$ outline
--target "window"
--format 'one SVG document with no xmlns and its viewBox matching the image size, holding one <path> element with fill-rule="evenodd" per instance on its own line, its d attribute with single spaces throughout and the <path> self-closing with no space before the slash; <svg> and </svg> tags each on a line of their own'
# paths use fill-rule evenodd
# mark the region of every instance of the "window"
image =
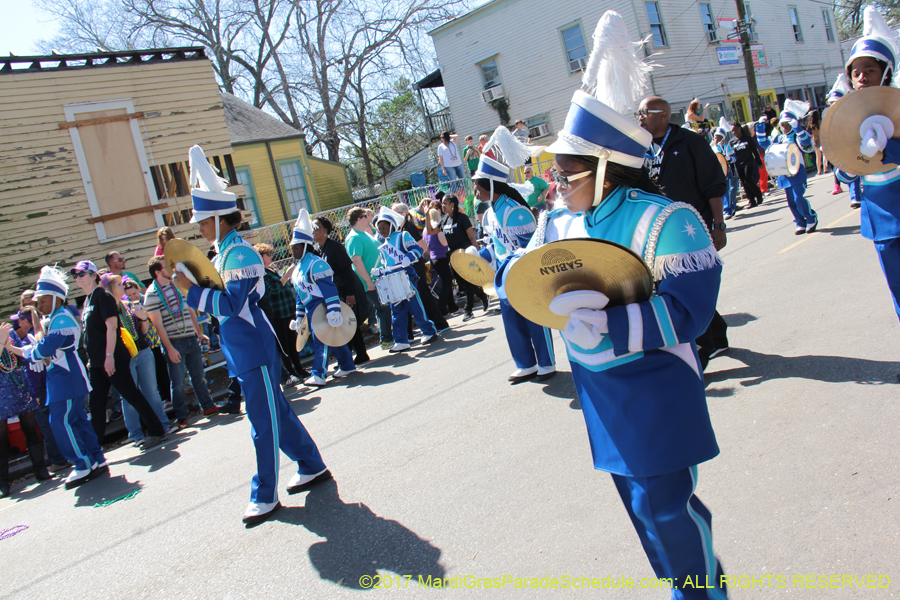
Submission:
<svg viewBox="0 0 900 600">
<path fill-rule="evenodd" d="M 310 209 L 302 167 L 299 161 L 292 161 L 279 164 L 279 168 L 281 173 L 285 197 L 288 203 L 288 207 L 292 218 L 298 216 L 300 208 L 306 208 L 308 212 Z"/>
<path fill-rule="evenodd" d="M 580 22 L 576 24 L 564 27 L 560 31 L 567 60 L 569 72 L 572 73 L 583 70 L 587 64 L 588 55 Z"/>
<path fill-rule="evenodd" d="M 243 185 L 245 192 L 243 198 L 244 209 L 251 213 L 248 223 L 251 227 L 255 227 L 261 225 L 258 214 L 257 204 L 250 174 L 249 169 L 241 169 L 236 171 L 237 179 L 239 184 Z"/>
<path fill-rule="evenodd" d="M 795 40 L 798 42 L 803 42 L 803 37 L 801 27 L 799 22 L 799 18 L 797 10 L 795 7 L 790 7 L 789 10 L 790 19 L 794 34 Z"/>
<path fill-rule="evenodd" d="M 717 30 L 718 24 L 714 18 L 710 4 L 702 3 L 699 5 L 702 22 L 706 32 L 707 38 L 709 43 L 717 42 L 718 40 Z"/>
<path fill-rule="evenodd" d="M 830 15 L 828 10 L 823 10 L 823 17 L 825 26 L 825 30 L 827 41 L 831 42 L 835 42 L 835 39 L 832 27 Z"/>
<path fill-rule="evenodd" d="M 482 63 L 480 65 L 484 88 L 485 90 L 502 85 L 501 83 L 498 66 L 496 59 L 492 59 Z"/>
<path fill-rule="evenodd" d="M 668 46 L 667 39 L 661 18 L 658 2 L 645 2 L 648 19 L 654 42 L 654 46 L 659 47 L 663 47 Z"/>
</svg>

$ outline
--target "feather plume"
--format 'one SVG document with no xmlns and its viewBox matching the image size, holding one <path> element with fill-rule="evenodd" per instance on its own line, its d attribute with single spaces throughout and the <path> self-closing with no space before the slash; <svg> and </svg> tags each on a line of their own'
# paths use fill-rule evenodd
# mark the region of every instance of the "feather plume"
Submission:
<svg viewBox="0 0 900 600">
<path fill-rule="evenodd" d="M 803 118 L 810 110 L 810 104 L 805 101 L 790 99 L 785 100 L 783 112 L 789 112 L 795 116 L 798 120 Z"/>
<path fill-rule="evenodd" d="M 719 128 L 721 128 L 726 131 L 726 132 L 731 130 L 733 126 L 731 122 L 724 116 L 723 115 L 720 119 L 719 124 Z"/>
<path fill-rule="evenodd" d="M 199 145 L 194 145 L 189 152 L 190 178 L 190 185 L 195 188 L 205 191 L 216 192 L 224 192 L 230 183 L 218 175 L 208 161 L 203 150 Z"/>
<path fill-rule="evenodd" d="M 625 20 L 616 11 L 607 11 L 600 19 L 593 35 L 594 45 L 582 78 L 582 88 L 587 92 L 617 112 L 624 114 L 636 108 L 642 99 L 649 80 L 649 74 L 654 65 L 645 64 L 640 53 L 650 37 L 638 42 L 630 42 Z"/>
<path fill-rule="evenodd" d="M 494 149 L 498 160 L 503 163 L 512 168 L 517 168 L 523 165 L 531 157 L 530 150 L 523 144 L 504 126 L 500 124 L 494 132 L 482 151 L 485 155 L 490 149 Z"/>
<path fill-rule="evenodd" d="M 523 184 L 514 183 L 510 182 L 509 185 L 517 191 L 518 191 L 523 198 L 528 198 L 534 191 L 534 186 L 531 182 L 526 180 Z"/>
<path fill-rule="evenodd" d="M 837 77 L 831 89 L 828 94 L 828 98 L 839 97 L 846 95 L 852 91 L 852 86 L 846 73 L 842 72 Z"/>
<path fill-rule="evenodd" d="M 895 34 L 888 25 L 878 10 L 874 6 L 870 5 L 864 9 L 864 15 L 863 36 L 880 38 L 890 46 L 895 58 L 900 57 L 900 42 Z"/>
</svg>

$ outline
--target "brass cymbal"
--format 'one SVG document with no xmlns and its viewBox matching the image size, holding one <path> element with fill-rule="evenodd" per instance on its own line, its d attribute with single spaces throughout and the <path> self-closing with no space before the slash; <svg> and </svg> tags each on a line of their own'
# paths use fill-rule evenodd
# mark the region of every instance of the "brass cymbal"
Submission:
<svg viewBox="0 0 900 600">
<path fill-rule="evenodd" d="M 304 315 L 300 327 L 299 331 L 297 331 L 296 346 L 296 351 L 300 352 L 306 344 L 310 334 L 308 317 Z"/>
<path fill-rule="evenodd" d="M 224 282 L 212 263 L 201 250 L 186 240 L 178 238 L 167 241 L 163 257 L 170 276 L 175 274 L 175 265 L 180 262 L 188 268 L 197 281 L 200 287 L 224 290 Z M 189 288 L 183 284 L 188 283 L 184 277 L 179 277 L 177 285 L 182 292 L 186 294 Z"/>
<path fill-rule="evenodd" d="M 492 283 L 486 284 L 482 286 L 483 291 L 489 296 L 494 297 L 498 297 L 498 294 L 494 285 L 492 281 Z"/>
<path fill-rule="evenodd" d="M 327 313 L 324 301 L 314 310 L 310 323 L 310 328 L 315 336 L 327 346 L 336 347 L 342 346 L 348 343 L 353 337 L 357 329 L 357 319 L 352 309 L 345 303 L 341 301 L 341 314 L 343 318 L 343 322 L 341 326 L 337 327 L 332 327 L 327 320 Z"/>
<path fill-rule="evenodd" d="M 870 158 L 860 152 L 861 137 L 859 129 L 863 121 L 871 116 L 878 115 L 887 116 L 895 125 L 895 136 L 900 135 L 900 90 L 886 86 L 879 86 L 855 91 L 846 95 L 827 110 L 820 129 L 820 138 L 823 150 L 828 160 L 841 170 L 854 175 L 867 175 L 884 172 L 896 167 L 896 164 L 882 164 L 882 151 Z"/>
<path fill-rule="evenodd" d="M 526 319 L 543 326 L 563 331 L 569 317 L 557 315 L 549 309 L 550 302 L 559 294 L 580 290 L 602 291 L 609 299 L 609 308 L 650 299 L 654 287 L 651 273 L 641 257 L 625 247 L 610 241 L 595 239 L 575 239 L 551 242 L 527 253 L 510 266 L 505 285 L 506 294 L 513 308 Z"/>
<path fill-rule="evenodd" d="M 728 166 L 726 157 L 721 153 L 716 152 L 716 155 L 719 161 L 725 175 L 727 176 L 728 172 Z"/>
<path fill-rule="evenodd" d="M 464 249 L 459 249 L 452 252 L 450 256 L 451 265 L 455 273 L 470 283 L 480 287 L 493 282 L 495 272 L 490 263 L 479 255 L 468 254 Z"/>
</svg>

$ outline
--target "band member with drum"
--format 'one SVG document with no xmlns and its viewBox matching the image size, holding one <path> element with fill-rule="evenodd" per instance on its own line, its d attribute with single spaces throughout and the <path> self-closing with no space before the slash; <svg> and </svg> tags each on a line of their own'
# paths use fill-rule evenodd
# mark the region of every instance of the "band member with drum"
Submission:
<svg viewBox="0 0 900 600">
<path fill-rule="evenodd" d="M 755 139 L 751 136 L 747 127 L 735 122 L 731 130 L 734 139 L 731 144 L 734 154 L 737 175 L 744 189 L 749 202 L 749 208 L 755 207 L 762 203 L 762 193 L 758 187 L 759 177 L 759 170 L 762 160 Z"/>
<path fill-rule="evenodd" d="M 755 137 L 760 157 L 761 163 L 759 167 L 759 188 L 762 194 L 767 194 L 769 191 L 769 174 L 765 164 L 765 153 L 771 144 L 771 141 L 768 136 L 768 118 L 763 114 L 754 126 Z"/>
<path fill-rule="evenodd" d="M 500 306 L 508 345 L 517 368 L 507 379 L 513 384 L 535 377 L 539 382 L 553 377 L 556 372 L 552 338 L 549 330 L 526 319 L 511 306 L 506 296 L 503 280 L 505 274 L 504 263 L 517 249 L 526 247 L 536 228 L 535 217 L 518 191 L 507 183 L 510 167 L 517 167 L 519 160 L 523 165 L 529 151 L 501 124 L 495 131 L 488 143 L 488 148 L 495 148 L 508 164 L 485 156 L 481 157 L 478 168 L 473 176 L 476 196 L 479 200 L 491 204 L 483 219 L 485 231 L 490 237 L 493 252 L 498 268 L 494 283 L 500 298 Z"/>
<path fill-rule="evenodd" d="M 793 215 L 796 226 L 795 235 L 815 232 L 818 224 L 817 214 L 811 207 L 804 194 L 807 186 L 807 177 L 805 165 L 801 164 L 798 172 L 794 175 L 779 175 L 777 185 L 785 191 L 789 208 Z M 775 134 L 772 138 L 773 146 L 779 144 L 796 144 L 802 152 L 808 154 L 813 152 L 813 141 L 811 135 L 801 127 L 799 121 L 809 110 L 809 103 L 789 99 L 785 101 L 785 108 L 782 112 L 779 122 L 780 133 Z"/>
<path fill-rule="evenodd" d="M 333 270 L 327 262 L 314 253 L 313 225 L 306 209 L 301 208 L 293 230 L 291 250 L 294 259 L 299 261 L 292 275 L 292 282 L 297 293 L 296 318 L 291 323 L 291 329 L 299 330 L 302 319 L 306 317 L 313 343 L 313 363 L 310 377 L 304 381 L 304 385 L 320 387 L 326 384 L 329 350 L 336 356 L 339 368 L 333 373 L 333 378 L 342 378 L 357 370 L 347 344 L 337 347 L 330 347 L 321 341 L 312 325 L 312 315 L 316 308 L 324 302 L 326 306 L 326 318 L 330 327 L 341 327 L 343 320 L 338 290 L 333 281 Z"/>
<path fill-rule="evenodd" d="M 299 465 L 287 488 L 288 493 L 296 493 L 331 477 L 314 442 L 285 398 L 280 385 L 281 362 L 274 332 L 256 303 L 264 292 L 264 264 L 257 251 L 236 232 L 242 220 L 235 194 L 225 191 L 228 183 L 217 176 L 198 145 L 190 150 L 191 184 L 201 186 L 192 190 L 193 214 L 191 222 L 198 224 L 200 235 L 211 242 L 217 253 L 213 263 L 226 285 L 223 291 L 199 287 L 188 269 L 179 262 L 173 278 L 176 284 L 188 288 L 186 303 L 193 308 L 216 316 L 219 320 L 223 352 L 230 375 L 237 377 L 246 400 L 246 411 L 252 426 L 252 437 L 256 449 L 257 473 L 252 479 L 250 502 L 242 519 L 249 527 L 265 520 L 281 507 L 277 493 L 280 450 Z"/>
<path fill-rule="evenodd" d="M 555 154 L 556 178 L 562 199 L 572 214 L 582 213 L 587 235 L 623 244 L 642 256 L 652 272 L 657 292 L 649 301 L 606 309 L 607 297 L 598 291 L 584 290 L 559 294 L 550 304 L 550 311 L 569 318 L 563 334 L 589 435 L 595 468 L 610 473 L 656 576 L 681 582 L 672 597 L 689 600 L 726 598 L 721 568 L 712 548 L 711 514 L 695 494 L 698 464 L 716 456 L 719 452 L 706 404 L 704 383 L 694 339 L 705 329 L 714 313 L 722 269 L 721 261 L 700 215 L 691 206 L 664 198 L 643 168 L 645 151 L 651 146 L 652 134 L 634 124 L 630 116 L 639 98 L 629 97 L 628 90 L 639 90 L 648 81 L 641 48 L 631 44 L 624 19 L 609 10 L 599 23 L 593 52 L 619 57 L 612 65 L 597 59 L 593 68 L 607 70 L 607 79 L 622 82 L 617 86 L 599 85 L 590 61 L 582 86 L 594 94 L 576 91 L 563 131 L 547 150 Z M 613 53 L 600 40 L 621 40 L 624 47 Z M 705 583 L 697 587 L 682 585 L 688 579 Z M 618 36 L 606 31 L 615 26 Z"/>
<path fill-rule="evenodd" d="M 888 171 L 863 177 L 861 219 L 861 235 L 873 241 L 884 273 L 893 298 L 895 310 L 900 318 L 900 166 Z M 876 8 L 867 6 L 864 13 L 864 36 L 854 44 L 846 64 L 846 71 L 855 90 L 878 86 L 899 86 L 894 73 L 900 53 L 900 45 L 895 34 L 886 24 Z M 862 122 L 867 128 L 859 151 L 869 157 L 874 157 L 879 151 L 883 151 L 882 164 L 900 164 L 900 140 L 894 139 L 887 131 L 895 132 L 894 124 L 886 117 L 877 115 Z"/>
<path fill-rule="evenodd" d="M 401 229 L 405 218 L 392 210 L 383 206 L 374 221 L 380 238 L 384 242 L 379 246 L 380 260 L 371 275 L 376 278 L 406 277 L 409 288 L 409 295 L 404 299 L 391 303 L 392 329 L 395 344 L 388 351 L 392 353 L 404 352 L 410 348 L 408 332 L 408 314 L 411 313 L 425 337 L 423 343 L 427 344 L 437 341 L 439 337 L 433 323 L 426 317 L 424 308 L 415 287 L 416 273 L 411 264 L 420 259 L 423 253 L 422 247 L 415 241 L 409 233 Z"/>
</svg>

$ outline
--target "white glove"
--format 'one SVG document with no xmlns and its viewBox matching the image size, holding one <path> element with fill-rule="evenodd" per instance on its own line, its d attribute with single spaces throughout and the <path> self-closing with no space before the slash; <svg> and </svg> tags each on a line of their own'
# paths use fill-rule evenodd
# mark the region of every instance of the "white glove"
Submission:
<svg viewBox="0 0 900 600">
<path fill-rule="evenodd" d="M 333 312 L 328 312 L 326 316 L 328 322 L 330 326 L 335 327 L 340 327 L 343 323 L 343 318 L 341 313 L 337 311 Z"/>
<path fill-rule="evenodd" d="M 800 128 L 799 122 L 795 119 L 790 119 L 789 123 L 794 131 L 799 130 Z"/>
<path fill-rule="evenodd" d="M 401 261 L 401 266 L 404 268 L 409 267 L 411 263 L 410 259 L 408 257 L 404 256 Z"/>
<path fill-rule="evenodd" d="M 893 138 L 894 130 L 893 122 L 887 117 L 880 115 L 875 115 L 864 120 L 860 127 L 860 134 L 862 138 L 860 152 L 868 157 L 872 158 L 879 152 L 885 149 L 888 139 Z"/>
<path fill-rule="evenodd" d="M 465 249 L 465 253 L 472 255 L 478 255 L 478 248 L 474 246 L 470 246 Z"/>
<path fill-rule="evenodd" d="M 561 316 L 568 316 L 579 309 L 587 309 L 600 310 L 605 308 L 609 301 L 608 297 L 600 292 L 589 290 L 579 290 L 560 294 L 553 299 L 549 306 L 550 310 L 554 313 Z"/>
<path fill-rule="evenodd" d="M 380 277 L 384 275 L 384 268 L 378 267 L 377 267 L 373 269 L 372 270 L 370 274 L 372 278 L 376 278 Z"/>
<path fill-rule="evenodd" d="M 761 116 L 758 122 L 762 124 L 764 124 L 768 122 L 768 118 L 765 116 Z"/>
<path fill-rule="evenodd" d="M 43 360 L 38 361 L 29 363 L 29 368 L 33 371 L 38 373 L 43 372 L 46 366 Z"/>
<path fill-rule="evenodd" d="M 568 341 L 584 349 L 593 349 L 600 345 L 604 333 L 608 333 L 607 314 L 605 310 L 577 309 L 569 317 L 564 330 L 564 335 Z"/>
<path fill-rule="evenodd" d="M 175 265 L 176 271 L 181 275 L 182 275 L 190 281 L 195 285 L 199 285 L 196 279 L 186 266 L 180 262 Z"/>
<path fill-rule="evenodd" d="M 300 331 L 300 330 L 302 326 L 302 318 L 300 319 L 295 319 L 290 321 L 289 325 L 289 329 L 295 331 Z"/>
</svg>

